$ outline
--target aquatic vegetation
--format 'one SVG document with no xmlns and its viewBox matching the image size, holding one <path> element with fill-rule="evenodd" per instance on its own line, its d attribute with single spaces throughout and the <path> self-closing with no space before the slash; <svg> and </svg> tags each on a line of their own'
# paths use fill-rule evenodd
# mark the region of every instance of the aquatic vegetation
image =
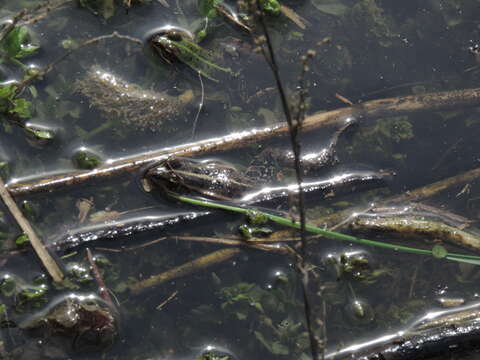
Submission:
<svg viewBox="0 0 480 360">
<path fill-rule="evenodd" d="M 96 154 L 90 151 L 86 150 L 80 150 L 76 152 L 75 153 L 72 158 L 72 161 L 78 168 L 83 169 L 93 169 L 99 166 L 102 162 L 101 158 Z"/>
<path fill-rule="evenodd" d="M 13 28 L 5 37 L 4 39 L 0 41 L 0 63 L 7 61 L 9 61 L 21 67 L 26 69 L 26 66 L 19 61 L 24 58 L 30 56 L 34 54 L 39 50 L 40 46 L 31 43 L 31 34 L 27 28 L 23 26 L 19 26 Z"/>
<path fill-rule="evenodd" d="M 23 98 L 17 98 L 17 94 L 18 84 L 14 83 L 6 83 L 4 84 L 0 84 L 0 116 L 3 114 L 7 114 L 13 116 L 23 119 L 30 118 L 33 111 L 31 102 Z"/>
<path fill-rule="evenodd" d="M 105 119 L 135 130 L 157 132 L 163 131 L 167 132 L 175 130 L 174 120 L 186 115 L 186 106 L 192 102 L 194 97 L 192 90 L 187 90 L 181 94 L 175 96 L 144 89 L 136 84 L 130 83 L 113 74 L 96 67 L 92 67 L 84 78 L 76 82 L 75 91 L 88 99 L 89 103 L 100 112 Z"/>
<path fill-rule="evenodd" d="M 387 15 L 384 12 L 376 0 L 362 0 L 355 2 L 346 18 L 350 22 L 352 29 L 356 30 L 358 34 L 366 35 L 363 41 L 367 40 L 378 44 L 383 47 L 390 47 L 394 38 L 396 33 L 394 29 L 393 20 Z"/>
<path fill-rule="evenodd" d="M 297 285 L 292 273 L 277 276 L 274 283 L 268 290 L 260 288 L 257 284 L 240 282 L 232 286 L 224 287 L 219 290 L 218 295 L 222 300 L 221 308 L 226 315 L 235 321 L 254 324 L 254 335 L 256 339 L 269 353 L 279 356 L 291 355 L 297 358 L 308 352 L 308 338 L 302 318 L 301 309 L 297 296 Z"/>
</svg>

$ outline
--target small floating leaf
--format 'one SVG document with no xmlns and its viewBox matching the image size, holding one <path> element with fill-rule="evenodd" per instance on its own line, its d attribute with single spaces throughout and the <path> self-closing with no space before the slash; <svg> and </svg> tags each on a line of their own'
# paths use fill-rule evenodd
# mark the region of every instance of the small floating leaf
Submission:
<svg viewBox="0 0 480 360">
<path fill-rule="evenodd" d="M 281 12 L 281 5 L 278 0 L 261 0 L 260 3 L 262 9 L 269 13 L 273 15 L 279 15 Z"/>
<path fill-rule="evenodd" d="M 253 210 L 254 211 L 249 211 L 248 214 L 247 213 L 249 223 L 254 226 L 258 226 L 266 224 L 268 222 L 268 218 L 263 214 L 257 211 Z"/>
<path fill-rule="evenodd" d="M 432 255 L 436 258 L 443 259 L 441 258 L 446 258 L 448 254 L 448 251 L 443 246 L 439 245 L 435 245 L 432 249 Z"/>
<path fill-rule="evenodd" d="M 31 127 L 26 127 L 25 130 L 26 130 L 37 138 L 43 140 L 49 140 L 54 138 L 54 132 L 50 130 L 46 130 L 38 129 Z"/>
<path fill-rule="evenodd" d="M 81 150 L 75 153 L 72 159 L 73 162 L 78 168 L 90 170 L 95 168 L 99 166 L 102 162 L 99 156 L 96 155 L 89 151 Z"/>
<path fill-rule="evenodd" d="M 17 246 L 23 246 L 30 242 L 29 238 L 27 234 L 24 233 L 22 234 L 16 238 L 15 242 Z"/>
</svg>

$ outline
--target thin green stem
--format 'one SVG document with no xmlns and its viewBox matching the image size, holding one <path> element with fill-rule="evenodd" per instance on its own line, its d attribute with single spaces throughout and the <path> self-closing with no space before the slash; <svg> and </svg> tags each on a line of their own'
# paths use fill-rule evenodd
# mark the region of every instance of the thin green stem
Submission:
<svg viewBox="0 0 480 360">
<path fill-rule="evenodd" d="M 374 246 L 391 250 L 422 255 L 427 255 L 434 256 L 433 251 L 429 250 L 416 248 L 400 245 L 391 244 L 357 237 L 320 228 L 310 224 L 306 224 L 305 228 L 308 232 L 324 236 L 333 239 L 366 245 Z M 286 218 L 254 209 L 237 207 L 219 203 L 191 198 L 183 196 L 171 194 L 171 196 L 183 202 L 195 205 L 211 208 L 220 209 L 247 215 L 252 211 L 254 211 L 264 216 L 270 220 L 280 225 L 296 229 L 300 229 L 300 223 L 291 220 Z M 444 259 L 480 265 L 480 257 L 472 255 L 452 253 L 448 253 Z"/>
</svg>

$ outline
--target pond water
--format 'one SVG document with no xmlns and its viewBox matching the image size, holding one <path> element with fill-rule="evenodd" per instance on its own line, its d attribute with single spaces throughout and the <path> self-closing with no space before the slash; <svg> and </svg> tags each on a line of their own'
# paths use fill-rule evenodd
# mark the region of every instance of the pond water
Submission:
<svg viewBox="0 0 480 360">
<path fill-rule="evenodd" d="M 306 317 L 328 353 L 401 330 L 425 314 L 442 308 L 440 300 L 473 305 L 478 299 L 479 266 L 320 237 L 309 238 L 305 249 L 298 241 L 298 234 L 272 222 L 256 225 L 242 215 L 185 204 L 168 197 L 163 188 L 141 180 L 153 163 L 143 158 L 177 146 L 276 125 L 286 120 L 272 70 L 259 48 L 260 23 L 251 23 L 253 35 L 221 14 L 237 8 L 235 1 L 167 0 L 136 1 L 90 0 L 68 1 L 0 0 L 0 13 L 5 25 L 23 8 L 28 9 L 11 33 L 0 42 L 0 111 L 0 172 L 23 212 L 68 277 L 63 284 L 53 284 L 29 244 L 18 244 L 21 232 L 2 203 L 0 309 L 0 353 L 2 358 L 29 359 L 196 359 L 203 360 L 312 359 Z M 360 107 L 370 100 L 475 88 L 480 77 L 480 6 L 479 0 L 445 0 L 394 2 L 378 0 L 284 0 L 278 12 L 266 10 L 264 17 L 287 98 L 294 116 L 302 103 L 307 115 L 352 106 L 352 114 L 300 135 L 302 155 L 318 152 L 332 144 L 329 164 L 304 176 L 307 183 L 347 176 L 364 176 L 359 182 L 305 193 L 307 221 L 323 228 L 338 225 L 337 231 L 380 241 L 428 250 L 439 244 L 450 252 L 474 255 L 480 251 L 444 241 L 464 230 L 477 239 L 480 211 L 478 174 L 453 182 L 443 190 L 420 196 L 414 209 L 407 195 L 392 205 L 388 199 L 480 167 L 477 133 L 480 129 L 479 94 L 466 92 L 441 106 L 431 105 L 439 95 L 420 101 L 421 111 L 399 111 L 395 106 L 378 116 Z M 284 153 L 290 146 L 288 135 L 229 147 L 229 151 L 193 150 L 187 153 L 196 159 L 222 161 L 235 165 L 252 190 L 295 183 L 293 166 L 282 164 L 275 154 Z M 419 230 L 379 231 L 358 222 L 354 229 L 350 215 L 366 210 L 368 219 L 413 219 L 450 225 L 449 230 L 433 232 Z M 289 219 L 298 215 L 297 198 L 292 195 L 249 204 Z M 68 180 L 40 191 L 14 192 L 18 184 L 81 172 L 91 174 L 90 181 Z M 475 359 L 479 349 L 463 344 L 467 351 L 436 355 L 447 347 L 439 339 L 423 357 L 443 359 Z M 88 261 L 88 247 L 117 309 L 107 315 L 104 301 L 91 296 L 105 296 Z M 64 331 L 47 313 L 73 314 L 79 319 L 94 319 L 95 326 L 67 325 Z M 28 75 L 52 65 L 51 71 L 28 83 L 16 99 L 3 95 L 9 84 L 24 84 Z M 113 170 L 113 175 L 101 179 L 91 168 L 103 169 L 142 158 L 130 171 Z M 178 27 L 177 33 L 161 38 L 173 47 L 153 48 L 150 39 Z M 37 315 L 43 319 L 39 332 L 28 329 Z M 302 263 L 308 270 L 308 284 L 303 283 L 298 268 Z M 156 285 L 143 281 L 158 273 L 163 279 Z M 187 32 L 194 34 L 192 42 L 176 41 Z M 243 246 L 252 230 L 256 242 Z M 330 358 L 361 358 L 354 353 Z M 187 174 L 176 173 L 176 180 L 187 181 Z M 364 178 L 367 173 L 382 177 L 373 181 Z M 354 124 L 338 133 L 347 119 Z M 264 172 L 275 173 L 265 183 Z M 227 6 L 211 10 L 214 3 Z M 316 54 L 304 63 L 307 53 Z"/>
</svg>

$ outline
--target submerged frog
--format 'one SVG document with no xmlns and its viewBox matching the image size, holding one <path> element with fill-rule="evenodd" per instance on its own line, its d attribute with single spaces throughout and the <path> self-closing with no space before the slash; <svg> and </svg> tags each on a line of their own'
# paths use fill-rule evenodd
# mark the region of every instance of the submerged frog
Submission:
<svg viewBox="0 0 480 360">
<path fill-rule="evenodd" d="M 219 72 L 228 73 L 232 73 L 232 69 L 216 65 L 214 55 L 197 44 L 196 40 L 193 34 L 187 30 L 176 27 L 169 26 L 161 29 L 149 38 L 149 44 L 164 61 L 170 64 L 176 61 L 182 62 L 198 73 L 207 78 L 216 82 L 218 81 L 216 77 Z"/>
<path fill-rule="evenodd" d="M 151 166 L 144 172 L 145 185 L 144 189 L 149 190 L 158 186 L 164 190 L 179 193 L 192 193 L 216 200 L 240 201 L 246 203 L 253 203 L 270 200 L 290 195 L 288 194 L 298 192 L 296 184 L 268 186 L 278 181 L 278 168 L 284 166 L 292 167 L 294 159 L 291 152 L 274 149 L 263 152 L 260 157 L 255 159 L 244 173 L 230 164 L 216 160 L 201 161 L 182 157 L 172 157 Z M 382 180 L 391 173 L 385 172 L 355 172 L 336 176 L 331 179 L 303 183 L 304 192 L 317 191 L 334 191 L 360 183 L 369 183 L 376 180 Z M 317 153 L 304 155 L 301 159 L 303 169 L 307 171 L 322 169 L 333 165 L 338 161 L 335 152 L 335 148 L 339 135 L 344 132 L 352 123 L 348 123 L 336 131 L 327 148 Z"/>
</svg>

